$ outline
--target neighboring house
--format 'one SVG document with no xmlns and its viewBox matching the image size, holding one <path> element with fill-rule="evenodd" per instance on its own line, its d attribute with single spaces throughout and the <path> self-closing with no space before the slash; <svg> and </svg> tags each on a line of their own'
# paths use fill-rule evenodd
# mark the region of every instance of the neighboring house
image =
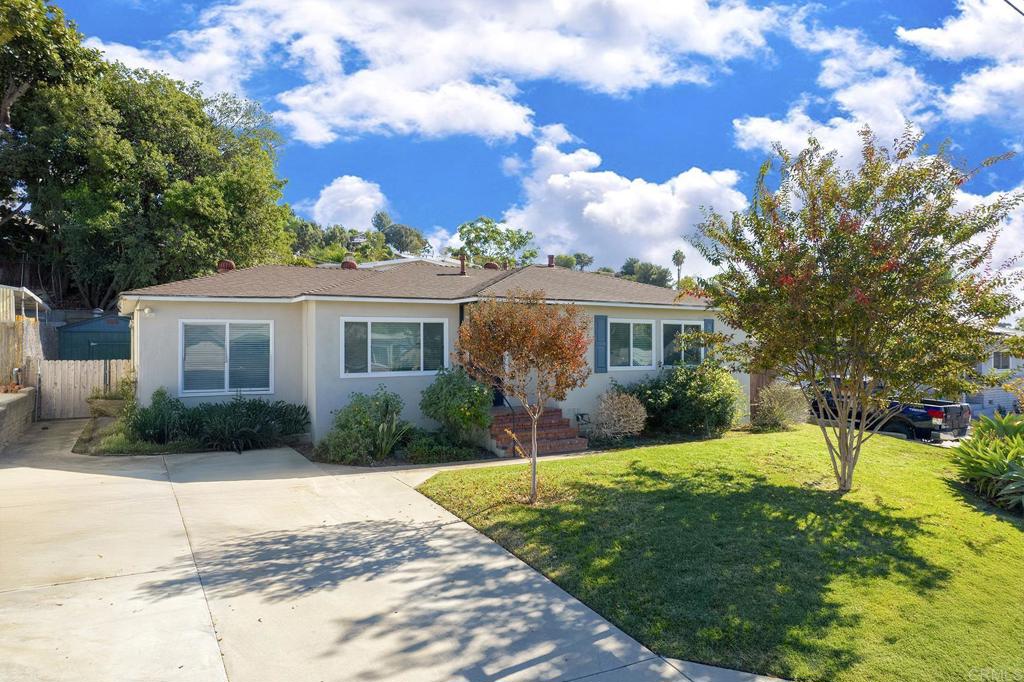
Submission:
<svg viewBox="0 0 1024 682">
<path fill-rule="evenodd" d="M 514 290 L 543 291 L 551 303 L 579 303 L 592 323 L 591 379 L 558 405 L 567 417 L 594 411 L 598 396 L 615 380 L 626 384 L 657 372 L 665 364 L 700 361 L 700 348 L 679 352 L 672 343 L 676 334 L 688 327 L 726 331 L 698 298 L 676 299 L 676 291 L 597 274 L 554 267 L 529 266 L 508 270 L 472 268 L 462 272 L 459 267 L 423 260 L 382 263 L 372 267 L 314 268 L 283 266 L 259 266 L 125 292 L 120 299 L 120 312 L 132 319 L 132 353 L 140 400 L 146 402 L 160 386 L 190 404 L 242 394 L 305 404 L 311 410 L 313 439 L 319 439 L 331 428 L 332 412 L 344 406 L 353 392 L 372 392 L 381 384 L 403 397 L 405 418 L 422 425 L 428 422 L 419 410 L 420 395 L 438 369 L 449 364 L 458 327 L 468 305 L 484 297 L 501 297 Z M 746 394 L 750 388 L 747 375 L 736 375 Z"/>
<path fill-rule="evenodd" d="M 972 409 L 972 414 L 975 418 L 982 415 L 991 416 L 997 411 L 1005 415 L 1022 407 L 1017 404 L 1015 396 L 1004 389 L 1000 386 L 983 389 L 977 393 L 965 397 L 965 401 L 969 403 Z M 1004 348 L 994 348 L 985 361 L 978 366 L 978 371 L 983 374 L 1002 373 L 1010 372 L 1008 379 L 1018 377 L 1024 377 L 1024 359 L 1011 356 Z M 1006 327 L 1000 327 L 995 330 L 997 334 L 1008 336 L 1024 336 L 1024 332 Z"/>
</svg>

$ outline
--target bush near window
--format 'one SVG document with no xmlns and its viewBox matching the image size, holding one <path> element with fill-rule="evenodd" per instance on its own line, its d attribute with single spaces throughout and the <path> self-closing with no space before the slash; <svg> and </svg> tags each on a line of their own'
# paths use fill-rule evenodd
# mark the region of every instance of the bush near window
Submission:
<svg viewBox="0 0 1024 682">
<path fill-rule="evenodd" d="M 388 457 L 407 434 L 410 426 L 399 418 L 404 404 L 401 398 L 381 385 L 374 394 L 352 393 L 348 405 L 335 412 L 333 427 L 318 444 L 315 451 L 318 457 L 328 462 L 353 465 L 368 465 Z"/>
<path fill-rule="evenodd" d="M 1011 414 L 992 418 L 982 416 L 974 428 L 974 435 L 953 450 L 953 462 L 961 476 L 981 495 L 1000 507 L 1024 512 L 1024 416 Z"/>
<path fill-rule="evenodd" d="M 806 422 L 809 414 L 809 408 L 806 398 L 800 388 L 780 381 L 775 381 L 761 389 L 758 402 L 751 411 L 751 430 L 760 433 L 775 432 L 789 430 L 793 425 Z"/>
<path fill-rule="evenodd" d="M 647 411 L 642 402 L 635 396 L 613 388 L 600 396 L 588 435 L 598 441 L 617 442 L 629 437 L 638 435 L 643 432 L 647 421 Z"/>
<path fill-rule="evenodd" d="M 724 367 L 708 361 L 696 366 L 681 366 L 664 370 L 657 375 L 629 385 L 616 385 L 618 389 L 637 398 L 647 410 L 647 431 L 691 435 L 703 437 L 718 437 L 733 426 L 739 410 L 741 399 L 740 386 Z"/>
<path fill-rule="evenodd" d="M 133 402 L 125 409 L 125 435 L 143 443 L 161 445 L 173 443 L 196 444 L 209 449 L 237 451 L 274 446 L 282 443 L 285 437 L 304 433 L 309 425 L 309 413 L 305 406 L 278 401 L 272 402 L 238 396 L 226 403 L 202 403 L 193 407 L 187 407 L 179 400 L 170 396 L 166 390 L 161 388 L 155 391 L 148 406 L 140 407 Z"/>
<path fill-rule="evenodd" d="M 472 460 L 480 457 L 479 449 L 475 447 L 450 438 L 443 432 L 432 432 L 417 430 L 413 434 L 405 446 L 405 457 L 408 462 L 415 464 L 441 463 Z"/>
<path fill-rule="evenodd" d="M 422 393 L 420 408 L 424 415 L 440 423 L 445 436 L 451 441 L 457 443 L 467 443 L 475 431 L 488 428 L 491 422 L 491 409 L 493 401 L 493 393 L 490 387 L 471 378 L 461 366 L 439 370 L 436 380 Z"/>
</svg>

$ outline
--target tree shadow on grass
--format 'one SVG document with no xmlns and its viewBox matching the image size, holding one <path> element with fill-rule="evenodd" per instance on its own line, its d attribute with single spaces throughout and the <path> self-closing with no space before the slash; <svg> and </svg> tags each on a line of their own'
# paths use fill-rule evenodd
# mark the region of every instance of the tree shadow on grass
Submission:
<svg viewBox="0 0 1024 682">
<path fill-rule="evenodd" d="M 924 519 L 908 517 L 885 505 L 872 508 L 830 492 L 774 484 L 759 476 L 719 469 L 680 474 L 649 468 L 636 459 L 621 473 L 607 478 L 571 478 L 556 482 L 558 502 L 491 516 L 477 522 L 481 528 L 557 581 L 560 585 L 660 654 L 762 673 L 827 679 L 860 661 L 855 632 L 859 619 L 855 602 L 841 601 L 830 590 L 837 580 L 855 584 L 884 578 L 917 594 L 942 587 L 949 572 L 914 552 L 912 540 L 928 533 Z"/>
</svg>

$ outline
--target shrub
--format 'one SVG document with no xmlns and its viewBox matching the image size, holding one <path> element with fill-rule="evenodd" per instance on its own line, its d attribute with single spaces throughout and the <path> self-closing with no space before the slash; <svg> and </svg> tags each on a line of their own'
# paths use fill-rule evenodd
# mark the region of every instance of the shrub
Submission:
<svg viewBox="0 0 1024 682">
<path fill-rule="evenodd" d="M 147 407 L 140 407 L 134 404 L 126 406 L 125 415 L 127 430 L 139 440 L 156 444 L 164 444 L 178 439 L 180 432 L 179 424 L 181 416 L 186 408 L 180 400 L 171 397 L 165 388 L 158 388 L 152 395 L 150 403 Z"/>
<path fill-rule="evenodd" d="M 470 460 L 478 458 L 478 448 L 451 440 L 444 432 L 438 432 L 416 431 L 405 446 L 406 459 L 411 463 L 418 464 L 438 463 Z"/>
<path fill-rule="evenodd" d="M 1006 438 L 1024 434 L 1024 415 L 1014 414 L 1001 415 L 997 413 L 992 418 L 981 415 L 974 427 L 974 435 L 980 437 L 989 437 Z"/>
<path fill-rule="evenodd" d="M 681 366 L 665 370 L 657 375 L 627 386 L 617 386 L 618 390 L 635 396 L 646 408 L 648 419 L 647 430 L 666 433 L 695 435 L 705 437 L 718 437 L 732 426 L 736 418 L 741 398 L 741 391 L 738 383 L 724 367 L 710 362 L 705 362 L 697 366 Z"/>
<path fill-rule="evenodd" d="M 751 429 L 756 432 L 772 432 L 788 430 L 793 424 L 806 422 L 809 412 L 809 407 L 803 392 L 797 387 L 777 380 L 761 389 L 758 403 L 751 412 Z"/>
<path fill-rule="evenodd" d="M 387 391 L 382 384 L 373 395 L 353 393 L 348 404 L 335 413 L 333 427 L 317 445 L 316 454 L 326 461 L 345 464 L 372 464 L 375 460 L 386 458 L 408 430 L 408 425 L 399 419 L 404 403 L 397 394 Z"/>
<path fill-rule="evenodd" d="M 987 498 L 995 504 L 1008 509 L 1024 510 L 1024 434 L 1019 433 L 1005 436 L 997 435 L 1004 420 L 997 418 L 989 423 L 985 422 L 979 426 L 980 433 L 963 442 L 953 450 L 953 463 L 962 477 L 981 495 Z"/>
<path fill-rule="evenodd" d="M 456 367 L 439 371 L 436 379 L 422 394 L 420 408 L 423 414 L 439 422 L 449 440 L 466 442 L 475 430 L 489 427 L 491 420 L 490 410 L 493 402 L 493 394 L 491 389 L 485 385 L 472 379 L 460 365 Z"/>
<path fill-rule="evenodd" d="M 590 435 L 596 439 L 615 442 L 627 437 L 639 435 L 644 429 L 647 421 L 647 410 L 636 396 L 614 389 L 603 394 L 599 399 L 589 431 Z"/>
<path fill-rule="evenodd" d="M 303 405 L 290 404 L 283 401 L 270 402 L 238 396 L 226 403 L 203 403 L 189 409 L 180 400 L 170 397 L 166 390 L 161 388 L 154 392 L 149 406 L 139 407 L 130 400 L 124 413 L 125 435 L 131 439 L 158 445 L 180 441 L 200 443 L 207 448 L 238 451 L 276 445 L 286 436 L 304 433 L 309 423 L 308 409 Z"/>
<path fill-rule="evenodd" d="M 269 447 L 281 443 L 284 437 L 304 432 L 309 422 L 308 408 L 279 401 L 272 403 L 256 399 L 247 399 L 237 396 L 228 403 L 206 403 L 186 411 L 179 420 L 182 435 L 194 436 L 189 430 L 197 431 L 200 438 L 207 447 L 217 450 L 232 450 L 240 453 L 244 450 Z"/>
</svg>

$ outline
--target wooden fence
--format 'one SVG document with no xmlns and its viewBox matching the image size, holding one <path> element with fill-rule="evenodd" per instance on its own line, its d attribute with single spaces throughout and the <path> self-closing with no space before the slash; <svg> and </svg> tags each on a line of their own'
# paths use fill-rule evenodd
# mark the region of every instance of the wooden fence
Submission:
<svg viewBox="0 0 1024 682">
<path fill-rule="evenodd" d="M 95 393 L 116 390 L 121 380 L 131 374 L 131 360 L 43 360 L 38 363 L 39 375 L 39 412 L 38 419 L 76 418 L 89 416 L 89 407 L 86 400 Z"/>
</svg>

